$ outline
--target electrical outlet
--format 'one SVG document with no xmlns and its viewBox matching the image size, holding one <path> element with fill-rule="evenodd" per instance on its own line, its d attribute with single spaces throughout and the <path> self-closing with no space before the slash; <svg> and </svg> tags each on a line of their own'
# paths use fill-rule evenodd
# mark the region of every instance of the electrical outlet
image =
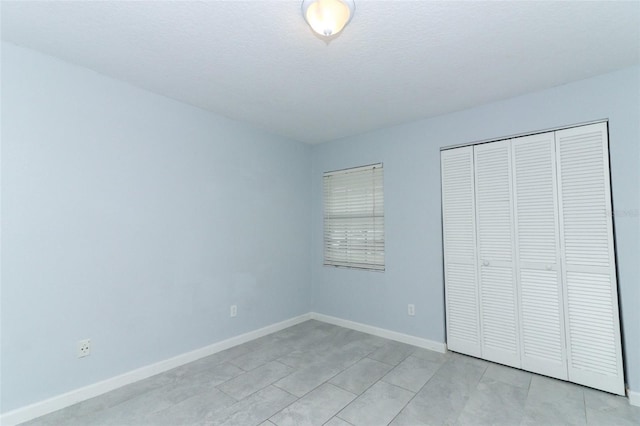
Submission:
<svg viewBox="0 0 640 426">
<path fill-rule="evenodd" d="M 90 355 L 91 351 L 91 343 L 90 339 L 85 339 L 77 342 L 77 357 L 80 358 Z"/>
<path fill-rule="evenodd" d="M 236 317 L 237 315 L 237 305 L 231 305 L 230 308 L 230 317 Z"/>
<path fill-rule="evenodd" d="M 408 311 L 407 311 L 409 316 L 414 316 L 415 314 L 415 305 L 413 304 L 408 304 Z"/>
</svg>

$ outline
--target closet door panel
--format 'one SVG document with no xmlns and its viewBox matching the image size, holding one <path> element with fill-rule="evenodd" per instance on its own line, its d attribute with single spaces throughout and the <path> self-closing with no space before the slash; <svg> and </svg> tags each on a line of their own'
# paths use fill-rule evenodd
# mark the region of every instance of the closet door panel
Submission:
<svg viewBox="0 0 640 426">
<path fill-rule="evenodd" d="M 519 367 L 520 363 L 517 309 L 517 299 L 514 272 L 514 251 L 510 147 L 509 140 L 474 146 L 475 161 L 476 209 L 479 261 L 480 319 L 482 342 L 482 358 L 508 365 Z"/>
<path fill-rule="evenodd" d="M 531 371 L 567 380 L 566 353 L 565 348 L 562 285 L 560 270 L 560 254 L 557 206 L 554 132 L 512 139 L 514 205 L 516 248 L 516 272 L 519 289 L 519 312 L 521 340 L 522 367 Z"/>
<path fill-rule="evenodd" d="M 562 321 L 561 301 L 558 292 L 561 287 L 558 277 L 558 271 L 544 271 L 531 268 L 525 268 L 520 271 L 521 295 L 521 305 L 523 369 L 562 379 L 567 379 L 566 354 L 564 347 L 564 339 Z"/>
<path fill-rule="evenodd" d="M 520 366 L 518 355 L 518 340 L 516 324 L 517 316 L 515 302 L 515 291 L 513 271 L 511 266 L 495 266 L 490 263 L 480 266 L 481 274 L 480 280 L 481 286 L 481 303 L 482 351 L 483 358 L 516 367 Z"/>
<path fill-rule="evenodd" d="M 443 234 L 446 308 L 447 347 L 451 350 L 475 356 L 481 356 L 479 319 L 475 224 L 474 176 L 473 171 L 473 147 L 465 147 L 441 152 Z"/>
<path fill-rule="evenodd" d="M 608 154 L 608 142 L 607 127 L 605 122 L 556 132 L 556 145 L 558 168 L 560 215 L 561 245 L 564 254 L 562 267 L 564 277 L 565 317 L 568 359 L 568 374 L 571 381 L 622 395 L 624 394 L 624 385 L 615 265 Z"/>
</svg>

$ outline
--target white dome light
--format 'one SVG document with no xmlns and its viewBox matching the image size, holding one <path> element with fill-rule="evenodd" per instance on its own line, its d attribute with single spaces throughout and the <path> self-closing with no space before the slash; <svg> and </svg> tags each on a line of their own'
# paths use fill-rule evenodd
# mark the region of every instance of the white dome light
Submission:
<svg viewBox="0 0 640 426">
<path fill-rule="evenodd" d="M 304 18 L 313 30 L 320 35 L 328 37 L 339 33 L 352 18 L 355 6 L 353 0 L 303 0 L 302 5 L 302 10 Z"/>
</svg>

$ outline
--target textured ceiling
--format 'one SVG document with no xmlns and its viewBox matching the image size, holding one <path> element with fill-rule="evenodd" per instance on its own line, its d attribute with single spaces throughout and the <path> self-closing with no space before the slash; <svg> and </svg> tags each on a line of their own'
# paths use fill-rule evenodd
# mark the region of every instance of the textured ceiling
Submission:
<svg viewBox="0 0 640 426">
<path fill-rule="evenodd" d="M 425 117 L 438 115 L 562 84 L 640 63 L 640 2 L 475 2 L 387 1 L 357 0 L 354 18 L 341 34 L 328 43 L 313 34 L 301 16 L 301 1 L 118 2 L 2 2 L 2 39 L 37 50 L 147 89 L 296 140 L 315 144 Z"/>
</svg>

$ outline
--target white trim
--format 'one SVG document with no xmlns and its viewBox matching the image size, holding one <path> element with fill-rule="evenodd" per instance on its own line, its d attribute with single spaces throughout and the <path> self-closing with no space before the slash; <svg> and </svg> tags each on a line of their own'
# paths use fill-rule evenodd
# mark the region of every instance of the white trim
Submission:
<svg viewBox="0 0 640 426">
<path fill-rule="evenodd" d="M 308 313 L 258 329 L 177 356 L 152 364 L 128 372 L 42 401 L 4 413 L 0 415 L 0 424 L 6 426 L 12 426 L 50 413 L 105 393 L 118 388 L 186 364 L 210 355 L 284 329 L 308 320 L 312 318 L 312 314 Z"/>
<path fill-rule="evenodd" d="M 442 353 L 445 353 L 447 349 L 445 343 L 430 340 L 389 330 L 372 326 L 365 324 L 339 318 L 313 312 L 310 312 L 310 318 L 316 320 L 362 332 L 415 346 Z"/>
<path fill-rule="evenodd" d="M 473 142 L 463 143 L 441 147 L 440 146 L 440 151 L 444 151 L 457 148 L 495 142 L 505 140 L 535 135 L 543 133 L 552 132 L 578 127 L 601 123 L 608 123 L 609 119 L 606 118 L 584 122 L 558 127 L 554 127 L 532 132 L 526 132 L 495 138 L 485 139 Z"/>
<path fill-rule="evenodd" d="M 630 391 L 632 390 L 627 389 L 627 394 L 629 401 L 629 405 L 640 407 L 640 392 Z"/>
</svg>

